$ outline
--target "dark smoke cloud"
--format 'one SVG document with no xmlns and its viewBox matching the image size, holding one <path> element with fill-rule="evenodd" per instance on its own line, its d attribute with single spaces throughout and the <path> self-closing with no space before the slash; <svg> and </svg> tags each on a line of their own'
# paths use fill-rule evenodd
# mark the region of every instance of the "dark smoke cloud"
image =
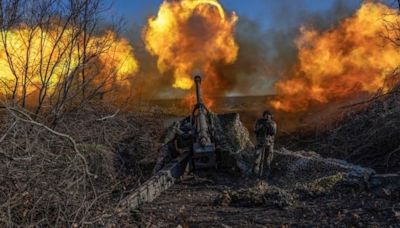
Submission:
<svg viewBox="0 0 400 228">
<path fill-rule="evenodd" d="M 270 11 L 273 12 L 271 24 L 274 25 L 267 28 L 263 27 L 262 21 L 251 19 L 240 14 L 236 30 L 236 39 L 240 48 L 237 61 L 231 65 L 216 64 L 217 71 L 226 83 L 220 92 L 219 96 L 232 95 L 259 95 L 274 94 L 274 83 L 277 79 L 289 76 L 297 58 L 297 52 L 294 41 L 299 34 L 299 27 L 303 25 L 320 30 L 325 30 L 334 26 L 341 20 L 351 15 L 361 3 L 357 0 L 353 1 L 340 0 L 336 1 L 330 9 L 323 12 L 310 11 L 306 6 L 299 1 L 285 0 L 280 0 L 279 4 L 275 3 L 271 5 L 269 0 L 264 7 L 275 7 Z M 148 53 L 141 38 L 142 30 L 142 26 L 134 25 L 130 31 L 129 36 L 132 43 L 141 66 L 140 72 L 136 77 L 132 83 L 137 99 L 152 99 L 182 97 L 186 92 L 171 88 L 173 81 L 172 71 L 163 76 L 158 72 L 157 65 L 157 59 Z"/>
<path fill-rule="evenodd" d="M 171 98 L 182 97 L 186 92 L 176 89 L 172 88 L 173 80 L 173 72 L 168 72 L 164 75 L 160 73 L 157 67 L 157 57 L 152 56 L 146 49 L 145 45 L 142 39 L 142 34 L 143 26 L 135 24 L 132 27 L 127 36 L 128 36 L 134 48 L 136 56 L 140 64 L 140 72 L 136 75 L 132 81 L 132 85 L 135 95 L 134 97 L 138 100 L 159 99 L 165 98 L 169 99 Z"/>
</svg>

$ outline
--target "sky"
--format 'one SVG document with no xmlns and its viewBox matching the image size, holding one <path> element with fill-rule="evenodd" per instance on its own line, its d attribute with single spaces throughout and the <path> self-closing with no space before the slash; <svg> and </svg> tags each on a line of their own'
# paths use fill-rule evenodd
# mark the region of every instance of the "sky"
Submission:
<svg viewBox="0 0 400 228">
<path fill-rule="evenodd" d="M 360 4 L 361 0 L 219 0 L 227 11 L 235 11 L 239 16 L 244 16 L 261 22 L 264 28 L 271 28 L 276 24 L 273 18 L 277 18 L 277 14 L 283 14 L 288 13 L 288 17 L 290 20 L 290 11 L 287 11 L 288 8 L 294 8 L 303 11 L 316 12 L 316 13 L 325 11 L 335 6 L 340 1 L 352 8 L 356 9 Z M 128 26 L 132 24 L 144 25 L 148 17 L 157 13 L 159 5 L 162 3 L 162 0 L 105 0 L 111 4 L 112 4 L 109 16 L 111 18 L 123 17 Z"/>
<path fill-rule="evenodd" d="M 294 41 L 297 36 L 301 25 L 310 25 L 319 30 L 325 30 L 335 26 L 341 20 L 353 14 L 360 6 L 363 0 L 218 0 L 227 12 L 235 11 L 239 18 L 235 35 L 239 43 L 240 51 L 236 64 L 241 68 L 235 71 L 237 81 L 234 85 L 240 85 L 230 90 L 228 95 L 262 95 L 275 93 L 274 84 L 278 77 L 278 73 L 295 62 L 297 54 Z M 145 51 L 141 42 L 137 42 L 141 37 L 140 32 L 150 16 L 156 15 L 163 0 L 103 0 L 112 5 L 105 17 L 112 20 L 123 17 L 126 27 L 126 35 L 131 41 L 138 56 L 142 58 Z M 157 95 L 179 97 L 181 91 L 172 90 L 169 85 L 158 89 Z M 252 68 L 251 63 L 248 68 L 242 67 L 248 65 L 246 60 L 265 60 L 266 66 Z M 141 65 L 144 77 L 152 76 L 153 71 L 148 72 L 146 66 Z M 374 0 L 383 1 L 388 4 L 393 4 L 396 0 Z M 141 62 L 152 63 L 147 59 L 140 59 Z M 267 67 L 271 71 L 267 75 L 265 71 Z"/>
</svg>

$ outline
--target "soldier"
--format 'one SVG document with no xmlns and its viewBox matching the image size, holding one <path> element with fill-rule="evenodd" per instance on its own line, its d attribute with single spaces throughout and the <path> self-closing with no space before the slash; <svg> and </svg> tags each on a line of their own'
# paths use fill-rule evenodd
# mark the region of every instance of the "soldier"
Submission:
<svg viewBox="0 0 400 228">
<path fill-rule="evenodd" d="M 257 120 L 255 126 L 254 133 L 255 131 L 257 141 L 256 152 L 256 157 L 255 166 L 253 170 L 259 177 L 265 176 L 269 177 L 271 166 L 270 168 L 273 158 L 273 152 L 274 138 L 277 131 L 277 126 L 275 122 L 272 118 L 272 113 L 267 110 L 263 112 L 263 117 Z"/>
<path fill-rule="evenodd" d="M 189 120 L 184 120 L 184 123 L 182 124 L 178 121 L 174 122 L 170 130 L 168 130 L 167 134 L 159 150 L 159 157 L 153 171 L 154 174 L 161 170 L 164 166 L 184 152 L 190 151 L 193 144 L 193 129 L 191 124 Z"/>
</svg>

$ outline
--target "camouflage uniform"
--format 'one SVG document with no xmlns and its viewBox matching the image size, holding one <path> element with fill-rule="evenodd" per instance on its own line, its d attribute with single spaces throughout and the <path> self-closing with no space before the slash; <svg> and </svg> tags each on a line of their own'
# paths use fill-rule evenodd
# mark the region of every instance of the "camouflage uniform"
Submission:
<svg viewBox="0 0 400 228">
<path fill-rule="evenodd" d="M 273 152 L 274 139 L 277 129 L 276 122 L 271 119 L 261 118 L 256 121 L 254 132 L 255 130 L 257 143 L 256 148 L 256 155 L 255 166 L 253 171 L 261 177 L 265 174 L 268 178 L 270 171 L 270 167 L 273 159 L 273 155 L 274 151 Z"/>
<path fill-rule="evenodd" d="M 192 128 L 190 123 L 188 123 L 181 125 L 179 121 L 176 121 L 168 131 L 162 145 L 159 150 L 159 157 L 152 173 L 156 173 L 159 171 L 167 164 L 184 152 L 190 150 L 193 143 L 192 140 Z"/>
</svg>

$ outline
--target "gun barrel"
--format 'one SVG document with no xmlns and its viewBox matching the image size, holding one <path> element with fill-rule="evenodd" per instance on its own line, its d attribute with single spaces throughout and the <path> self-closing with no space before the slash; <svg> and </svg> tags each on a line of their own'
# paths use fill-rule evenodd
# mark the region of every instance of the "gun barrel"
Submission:
<svg viewBox="0 0 400 228">
<path fill-rule="evenodd" d="M 197 75 L 194 78 L 195 83 L 196 87 L 196 94 L 197 104 L 198 104 L 202 103 L 202 99 L 201 86 L 201 76 Z"/>
<path fill-rule="evenodd" d="M 196 86 L 196 99 L 199 110 L 197 122 L 198 137 L 201 144 L 204 146 L 210 143 L 211 141 L 209 137 L 208 130 L 208 126 L 206 118 L 206 111 L 203 102 L 202 98 L 201 85 L 201 76 L 195 75 L 194 79 Z"/>
<path fill-rule="evenodd" d="M 202 79 L 200 75 L 195 75 L 194 80 L 196 87 L 196 99 L 197 103 L 193 112 L 193 115 L 194 125 L 196 129 L 196 134 L 193 150 L 194 153 L 193 158 L 195 162 L 196 167 L 211 167 L 215 166 L 215 146 L 212 139 L 212 133 L 210 132 L 211 122 L 208 110 L 203 103 L 201 88 L 201 83 Z"/>
</svg>

